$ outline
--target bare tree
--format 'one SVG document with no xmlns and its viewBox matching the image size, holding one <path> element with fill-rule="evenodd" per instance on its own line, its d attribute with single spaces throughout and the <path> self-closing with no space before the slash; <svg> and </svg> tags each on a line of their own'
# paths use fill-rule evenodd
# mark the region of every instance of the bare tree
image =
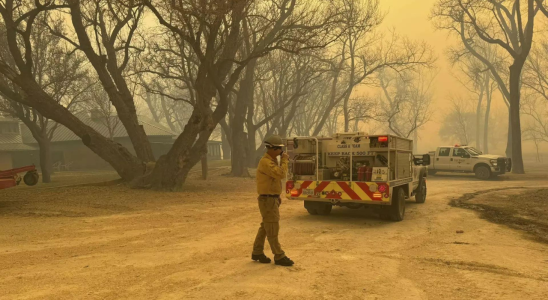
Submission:
<svg viewBox="0 0 548 300">
<path fill-rule="evenodd" d="M 99 84 L 95 83 L 91 89 L 86 93 L 84 95 L 85 100 L 81 105 L 91 112 L 91 118 L 95 121 L 101 124 L 107 128 L 108 134 L 108 139 L 114 140 L 115 132 L 119 126 L 121 122 L 116 113 L 115 109 L 110 101 L 108 96 L 104 90 Z"/>
<path fill-rule="evenodd" d="M 256 14 L 264 16 L 263 18 L 246 18 L 243 23 L 243 43 L 241 51 L 241 55 L 248 56 L 252 53 L 258 53 L 275 49 L 279 52 L 291 53 L 296 56 L 304 51 L 323 48 L 331 42 L 329 32 L 330 25 L 336 21 L 337 12 L 328 10 L 326 5 L 320 2 L 315 2 L 288 0 L 277 0 L 275 1 L 256 1 L 250 7 L 251 14 Z M 303 86 L 300 81 L 296 81 L 300 84 L 295 94 L 284 101 L 273 113 L 266 115 L 258 124 L 254 124 L 255 107 L 254 102 L 257 68 L 263 58 L 253 58 L 247 65 L 243 76 L 238 85 L 232 117 L 230 121 L 232 145 L 232 176 L 248 176 L 246 167 L 254 165 L 256 160 L 256 130 L 278 114 L 285 112 L 285 107 L 290 105 L 289 114 L 295 113 L 296 101 L 302 92 Z M 285 135 L 290 124 L 282 114 L 283 123 L 278 130 L 278 134 Z M 296 62 L 290 56 L 286 55 L 291 65 L 296 64 L 296 69 L 301 71 L 302 67 L 297 65 L 304 61 L 299 57 L 300 62 Z M 297 76 L 302 75 L 298 71 Z M 280 62 L 284 64 L 288 62 Z"/>
<path fill-rule="evenodd" d="M 538 43 L 532 50 L 524 70 L 523 79 L 523 86 L 531 93 L 547 101 L 548 101 L 548 43 L 544 39 L 543 42 Z"/>
<path fill-rule="evenodd" d="M 398 73 L 388 69 L 384 69 L 378 72 L 378 78 L 380 87 L 382 92 L 377 109 L 377 120 L 386 124 L 390 131 L 400 137 L 409 138 L 430 120 L 431 115 L 430 106 L 432 98 L 432 84 L 435 77 L 432 75 L 428 76 L 426 72 L 419 70 L 417 73 L 413 72 L 404 72 Z"/>
<path fill-rule="evenodd" d="M 261 142 L 257 148 L 256 138 L 259 132 L 261 140 L 266 136 L 276 133 L 284 137 L 288 136 L 293 131 L 296 119 L 304 117 L 299 111 L 315 105 L 318 98 L 309 98 L 322 74 L 321 70 L 314 58 L 308 55 L 295 55 L 290 53 L 278 51 L 262 61 L 258 68 L 255 102 L 248 105 L 248 110 L 246 127 L 248 131 L 248 146 L 247 151 L 249 168 L 256 165 L 256 159 L 265 151 Z M 264 126 L 266 130 L 261 131 Z"/>
<path fill-rule="evenodd" d="M 31 33 L 36 32 L 42 34 L 47 34 L 47 32 L 36 30 L 39 15 L 59 10 L 67 9 L 68 5 L 52 1 L 42 5 L 39 1 L 32 3 L 11 0 L 7 0 L 0 3 L 0 13 L 6 32 L 7 45 L 9 50 L 9 59 L 14 62 L 14 66 L 10 66 L 9 62 L 3 57 L 0 61 L 0 73 L 12 84 L 25 93 L 19 98 L 10 91 L 10 87 L 0 83 L 0 90 L 10 99 L 17 99 L 18 102 L 37 110 L 42 116 L 55 121 L 67 127 L 82 139 L 83 143 L 112 166 L 124 179 L 129 180 L 143 173 L 144 167 L 141 160 L 130 153 L 127 149 L 103 136 L 85 124 L 74 115 L 64 106 L 60 105 L 52 95 L 42 88 L 37 81 L 34 73 L 35 67 L 34 57 L 35 45 L 31 40 Z M 54 28 L 59 28 L 63 22 L 63 18 L 57 18 L 47 23 Z"/>
<path fill-rule="evenodd" d="M 313 135 L 318 135 L 321 131 L 326 121 L 331 115 L 331 110 L 341 103 L 343 104 L 343 113 L 346 109 L 346 115 L 345 128 L 349 120 L 349 111 L 348 100 L 356 86 L 363 83 L 370 78 L 369 85 L 375 82 L 370 77 L 378 71 L 384 68 L 392 69 L 397 72 L 401 72 L 421 66 L 430 66 L 434 61 L 430 48 L 426 44 L 414 42 L 398 36 L 394 34 L 390 40 L 386 41 L 381 40 L 371 44 L 369 48 L 364 49 L 364 54 L 359 57 L 361 69 L 349 70 L 355 74 L 350 76 L 354 81 L 342 81 L 346 83 L 341 84 L 341 75 L 345 71 L 346 54 L 344 43 L 340 55 L 331 60 L 323 60 L 330 64 L 332 73 L 331 84 L 330 99 L 329 103 L 322 112 L 322 116 L 316 125 Z"/>
<path fill-rule="evenodd" d="M 451 109 L 445 117 L 439 132 L 440 136 L 445 139 L 453 141 L 457 139 L 459 144 L 466 145 L 474 141 L 474 134 L 476 125 L 475 122 L 475 114 L 472 108 L 467 103 L 467 102 L 461 99 L 453 99 L 451 102 Z"/>
<path fill-rule="evenodd" d="M 82 51 L 88 59 L 110 100 L 116 109 L 119 119 L 124 126 L 132 143 L 133 147 L 138 158 L 145 162 L 155 160 L 152 149 L 145 132 L 138 119 L 135 105 L 133 88 L 125 76 L 132 58 L 139 55 L 143 50 L 144 42 L 138 29 L 144 10 L 144 6 L 134 4 L 132 0 L 127 3 L 101 0 L 95 0 L 82 2 L 78 0 L 67 1 L 72 25 L 72 30 L 77 39 L 73 40 L 62 23 L 56 23 L 57 26 L 49 26 L 51 34 L 62 38 L 78 51 Z"/>
<path fill-rule="evenodd" d="M 463 45 L 450 49 L 449 56 L 451 62 L 453 66 L 457 66 L 460 74 L 464 75 L 464 79 L 455 74 L 457 79 L 469 92 L 477 97 L 476 114 L 476 124 L 481 124 L 483 118 L 483 126 L 476 126 L 476 136 L 475 138 L 476 148 L 481 149 L 485 152 L 488 152 L 489 142 L 489 123 L 493 94 L 497 87 L 496 81 L 492 80 L 492 74 L 484 64 L 468 51 Z M 494 66 L 499 74 L 503 73 L 502 67 L 505 59 L 497 55 L 495 46 L 488 44 L 475 43 L 477 52 Z M 506 103 L 508 107 L 510 103 Z M 511 146 L 510 142 L 507 146 Z"/>
<path fill-rule="evenodd" d="M 31 74 L 38 85 L 51 96 L 57 105 L 63 106 L 70 110 L 74 109 L 80 100 L 80 95 L 90 88 L 86 83 L 87 73 L 82 68 L 85 59 L 78 55 L 70 53 L 60 42 L 59 38 L 43 34 L 39 31 L 46 29 L 41 25 L 47 14 L 36 16 L 39 30 L 28 32 L 27 40 L 34 45 L 34 50 L 30 55 L 33 65 Z M 23 104 L 26 95 L 19 87 L 11 83 L 4 75 L 0 74 L 0 98 L 4 98 L 0 105 L 0 110 L 22 121 L 29 130 L 39 147 L 40 159 L 40 169 L 42 173 L 42 181 L 48 184 L 51 180 L 52 166 L 51 147 L 50 143 L 59 124 L 44 116 L 35 109 Z M 0 47 L 0 60 L 15 69 L 16 65 L 11 57 L 9 48 Z M 8 33 L 4 30 L 0 30 L 0 39 L 4 45 L 8 44 L 7 39 Z"/>
<path fill-rule="evenodd" d="M 537 156 L 537 161 L 540 161 L 539 147 L 543 143 L 548 143 L 548 102 L 541 98 L 535 93 L 530 93 L 524 97 L 524 100 L 522 106 L 522 113 L 524 116 L 525 123 L 524 130 L 524 139 L 528 141 L 532 141 L 535 145 Z"/>
<path fill-rule="evenodd" d="M 438 21 L 437 26 L 457 33 L 468 50 L 487 66 L 510 103 L 510 118 L 512 142 L 513 173 L 521 174 L 525 172 L 523 164 L 521 136 L 520 107 L 521 74 L 532 46 L 533 40 L 535 15 L 542 7 L 534 0 L 527 0 L 527 6 L 522 9 L 520 0 L 439 0 L 433 11 L 433 17 Z M 491 63 L 471 46 L 471 41 L 478 39 L 486 43 L 496 45 L 506 52 L 511 58 L 512 63 L 509 67 L 509 81 L 507 86 Z"/>
</svg>

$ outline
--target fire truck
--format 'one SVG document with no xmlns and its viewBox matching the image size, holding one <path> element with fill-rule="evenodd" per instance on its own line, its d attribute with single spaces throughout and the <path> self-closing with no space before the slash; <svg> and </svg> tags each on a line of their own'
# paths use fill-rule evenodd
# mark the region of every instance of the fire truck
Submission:
<svg viewBox="0 0 548 300">
<path fill-rule="evenodd" d="M 330 137 L 294 137 L 286 139 L 286 150 L 290 156 L 288 180 L 286 182 L 286 195 L 289 200 L 304 201 L 304 206 L 311 215 L 329 215 L 333 206 L 341 206 L 355 209 L 367 206 L 376 206 L 382 220 L 402 221 L 405 215 L 405 200 L 415 196 L 416 203 L 425 203 L 427 191 L 426 181 L 427 177 L 427 166 L 430 162 L 429 155 L 416 156 L 412 155 L 413 141 L 392 135 L 368 135 L 364 133 L 355 133 L 338 133 Z"/>
</svg>

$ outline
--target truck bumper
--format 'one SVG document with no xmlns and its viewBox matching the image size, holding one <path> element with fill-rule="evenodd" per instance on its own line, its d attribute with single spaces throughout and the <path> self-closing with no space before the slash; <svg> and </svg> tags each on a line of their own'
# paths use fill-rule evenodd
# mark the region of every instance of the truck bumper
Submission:
<svg viewBox="0 0 548 300">
<path fill-rule="evenodd" d="M 500 158 L 498 159 L 497 160 L 497 166 L 491 166 L 491 170 L 493 173 L 501 175 L 511 171 L 512 166 L 512 162 L 510 158 Z"/>
</svg>

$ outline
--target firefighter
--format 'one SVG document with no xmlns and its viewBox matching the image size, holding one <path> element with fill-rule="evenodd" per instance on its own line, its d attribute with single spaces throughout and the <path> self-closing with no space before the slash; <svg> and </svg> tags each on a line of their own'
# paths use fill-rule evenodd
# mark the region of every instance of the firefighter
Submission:
<svg viewBox="0 0 548 300">
<path fill-rule="evenodd" d="M 281 204 L 282 181 L 287 175 L 289 156 L 282 151 L 283 142 L 280 136 L 274 135 L 269 137 L 264 141 L 267 151 L 258 164 L 257 173 L 257 191 L 259 195 L 258 200 L 259 209 L 262 217 L 262 222 L 257 234 L 253 247 L 252 260 L 262 263 L 270 263 L 271 259 L 264 254 L 264 248 L 265 240 L 267 238 L 274 256 L 275 264 L 283 266 L 291 266 L 295 263 L 287 257 L 282 249 L 278 239 L 279 229 L 279 218 L 280 220 L 279 207 Z M 278 163 L 277 157 L 281 155 L 280 166 Z"/>
</svg>

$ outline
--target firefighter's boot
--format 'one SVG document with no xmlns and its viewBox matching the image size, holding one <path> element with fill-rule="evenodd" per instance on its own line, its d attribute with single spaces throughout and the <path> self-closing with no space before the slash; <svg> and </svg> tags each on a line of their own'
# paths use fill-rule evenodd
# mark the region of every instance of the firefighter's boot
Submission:
<svg viewBox="0 0 548 300">
<path fill-rule="evenodd" d="M 285 266 L 293 266 L 294 263 L 291 259 L 287 257 L 283 257 L 282 259 L 276 260 L 275 259 L 275 263 L 276 265 Z"/>
<path fill-rule="evenodd" d="M 269 258 L 264 254 L 259 254 L 261 255 L 252 255 L 252 260 L 256 261 L 260 261 L 258 262 L 262 263 L 266 264 L 271 262 L 271 259 Z"/>
</svg>

